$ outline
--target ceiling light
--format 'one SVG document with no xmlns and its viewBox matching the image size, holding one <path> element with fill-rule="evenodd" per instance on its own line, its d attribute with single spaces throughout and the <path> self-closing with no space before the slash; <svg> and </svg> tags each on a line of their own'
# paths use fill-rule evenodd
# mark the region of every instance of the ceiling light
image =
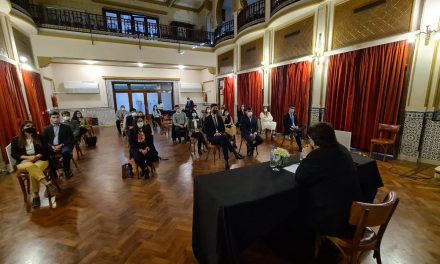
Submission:
<svg viewBox="0 0 440 264">
<path fill-rule="evenodd" d="M 186 67 L 183 65 L 178 65 L 177 67 L 182 70 L 183 69 Z"/>
<path fill-rule="evenodd" d="M 142 63 L 137 63 L 138 68 L 139 67 L 143 67 L 145 65 Z"/>
<path fill-rule="evenodd" d="M 27 57 L 23 56 L 20 56 L 19 58 L 20 62 L 25 63 L 28 61 Z"/>
<path fill-rule="evenodd" d="M 98 62 L 90 60 L 85 60 L 84 62 L 90 65 L 96 64 Z"/>
</svg>

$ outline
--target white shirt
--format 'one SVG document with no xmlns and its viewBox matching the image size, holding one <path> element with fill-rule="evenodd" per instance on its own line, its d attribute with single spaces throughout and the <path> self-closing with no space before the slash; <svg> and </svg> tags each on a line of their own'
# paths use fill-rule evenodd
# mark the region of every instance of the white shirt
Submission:
<svg viewBox="0 0 440 264">
<path fill-rule="evenodd" d="M 31 155 L 35 155 L 35 150 L 34 146 L 33 141 L 32 139 L 26 139 L 26 148 L 25 146 L 26 151 L 26 155 L 31 156 Z"/>
</svg>

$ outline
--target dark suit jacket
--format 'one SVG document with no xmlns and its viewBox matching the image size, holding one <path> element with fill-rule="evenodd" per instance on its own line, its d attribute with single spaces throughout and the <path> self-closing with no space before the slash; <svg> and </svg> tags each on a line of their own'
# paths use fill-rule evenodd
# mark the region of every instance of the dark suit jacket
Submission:
<svg viewBox="0 0 440 264">
<path fill-rule="evenodd" d="M 72 131 L 70 127 L 64 124 L 60 124 L 60 126 L 58 138 L 58 143 L 73 147 L 74 141 L 74 139 Z M 46 127 L 45 127 L 43 131 L 43 136 L 45 145 L 49 151 L 49 153 L 53 152 L 51 147 L 53 144 L 54 134 L 53 127 L 54 126 L 50 125 Z"/>
<path fill-rule="evenodd" d="M 209 116 L 205 118 L 204 131 L 209 139 L 210 136 L 211 137 L 213 137 L 216 132 L 216 128 L 211 114 L 210 116 Z M 218 122 L 217 130 L 218 132 L 223 133 L 225 132 L 225 129 L 222 117 L 221 116 L 217 116 L 217 124 Z"/>
<path fill-rule="evenodd" d="M 148 123 L 142 127 L 142 131 L 144 132 L 145 136 L 145 143 L 139 143 L 137 137 L 137 129 L 131 129 L 128 133 L 128 134 L 130 149 L 134 149 L 137 150 L 140 148 L 144 149 L 147 145 L 150 149 L 155 149 L 153 141 L 153 137 L 151 127 Z"/>
<path fill-rule="evenodd" d="M 190 100 L 189 102 L 188 100 L 185 106 L 185 110 L 193 111 L 192 110 L 194 106 L 194 104 L 193 100 Z"/>
<path fill-rule="evenodd" d="M 290 127 L 292 126 L 292 123 L 289 112 L 283 116 L 284 134 L 285 135 L 287 135 L 291 133 Z M 295 111 L 294 116 L 294 117 L 296 125 L 297 126 L 300 128 L 302 127 L 302 123 L 301 122 L 298 118 Z M 300 134 L 302 130 L 301 129 L 296 132 Z"/>
<path fill-rule="evenodd" d="M 247 135 L 249 135 L 255 132 L 258 132 L 258 123 L 257 119 L 253 116 L 252 115 L 251 121 L 248 116 L 243 116 L 241 120 L 240 129 L 242 134 Z"/>
<path fill-rule="evenodd" d="M 20 157 L 23 155 L 27 155 L 25 147 L 20 147 L 18 143 L 18 137 L 14 137 L 11 143 L 11 156 L 16 160 L 17 164 L 21 162 L 22 160 Z M 44 155 L 43 156 L 42 160 L 46 160 L 47 158 L 47 152 L 44 146 L 44 140 L 42 136 L 40 135 L 36 135 L 40 140 L 41 141 L 41 145 L 34 144 L 35 154 L 35 155 L 40 154 Z"/>
<path fill-rule="evenodd" d="M 241 111 L 241 108 L 237 113 L 237 121 L 236 126 L 240 126 L 242 118 L 245 116 L 244 113 L 244 111 Z"/>
<path fill-rule="evenodd" d="M 361 200 L 362 195 L 356 167 L 348 150 L 340 144 L 331 147 L 315 149 L 304 159 L 301 162 L 295 174 L 295 181 L 299 188 L 301 195 L 301 204 L 305 210 L 306 222 L 316 231 L 323 235 L 347 237 L 351 237 L 354 231 L 354 227 L 348 224 L 348 220 L 352 202 Z"/>
</svg>

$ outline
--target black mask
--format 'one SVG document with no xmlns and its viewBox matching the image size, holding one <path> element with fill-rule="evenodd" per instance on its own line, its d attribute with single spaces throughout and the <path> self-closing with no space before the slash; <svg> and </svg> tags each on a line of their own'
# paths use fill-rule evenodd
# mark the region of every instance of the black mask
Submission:
<svg viewBox="0 0 440 264">
<path fill-rule="evenodd" d="M 35 134 L 36 133 L 36 129 L 33 127 L 28 127 L 24 129 L 24 131 L 30 134 Z"/>
</svg>

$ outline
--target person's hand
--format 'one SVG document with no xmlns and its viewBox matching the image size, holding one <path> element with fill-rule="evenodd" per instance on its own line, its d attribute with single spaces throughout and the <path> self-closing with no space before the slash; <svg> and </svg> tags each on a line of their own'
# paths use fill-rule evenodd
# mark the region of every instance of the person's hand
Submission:
<svg viewBox="0 0 440 264">
<path fill-rule="evenodd" d="M 221 136 L 222 134 L 218 132 L 217 132 L 213 135 L 216 136 Z"/>
<path fill-rule="evenodd" d="M 32 162 L 36 162 L 37 161 L 41 158 L 40 154 L 33 156 L 32 161 Z"/>
</svg>

